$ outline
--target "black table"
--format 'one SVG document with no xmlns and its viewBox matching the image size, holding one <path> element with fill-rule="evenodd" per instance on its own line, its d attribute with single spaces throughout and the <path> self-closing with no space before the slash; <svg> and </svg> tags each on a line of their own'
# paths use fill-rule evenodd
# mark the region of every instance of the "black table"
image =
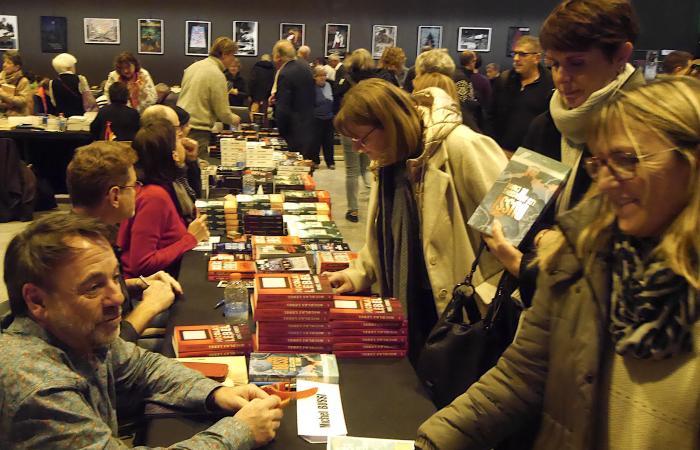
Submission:
<svg viewBox="0 0 700 450">
<path fill-rule="evenodd" d="M 408 360 L 400 359 L 339 359 L 340 387 L 344 412 L 349 435 L 369 437 L 403 439 L 414 440 L 418 426 L 436 410 L 426 396 Z M 174 304 L 167 336 L 165 354 L 173 356 L 170 340 L 173 325 L 222 323 L 221 312 L 212 308 L 217 300 L 223 296 L 223 289 L 216 287 L 216 283 L 206 281 L 206 262 L 208 254 L 189 251 L 183 258 L 180 280 L 186 295 Z M 212 419 L 182 418 L 152 419 L 139 441 L 151 446 L 166 446 L 185 439 L 206 428 L 212 423 Z M 297 437 L 296 408 L 293 404 L 287 408 L 277 438 L 264 448 L 269 449 L 320 449 L 319 445 L 310 444 Z"/>
</svg>

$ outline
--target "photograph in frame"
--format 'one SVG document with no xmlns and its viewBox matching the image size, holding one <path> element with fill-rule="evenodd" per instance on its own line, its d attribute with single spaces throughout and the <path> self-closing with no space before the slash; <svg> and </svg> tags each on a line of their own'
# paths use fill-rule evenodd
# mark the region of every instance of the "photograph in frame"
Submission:
<svg viewBox="0 0 700 450">
<path fill-rule="evenodd" d="M 11 50 L 19 50 L 19 45 L 18 20 L 17 16 L 7 15 L 0 15 L 0 51 Z"/>
<path fill-rule="evenodd" d="M 205 21 L 186 21 L 186 31 L 185 54 L 192 56 L 207 56 L 209 52 L 211 37 L 211 22 Z"/>
<path fill-rule="evenodd" d="M 138 19 L 138 54 L 164 54 L 163 41 L 164 43 L 164 21 L 161 19 Z"/>
<path fill-rule="evenodd" d="M 513 57 L 514 55 L 513 48 L 516 42 L 523 36 L 530 34 L 530 27 L 521 27 L 511 26 L 508 30 L 507 40 L 506 55 L 508 57 Z"/>
<path fill-rule="evenodd" d="M 40 28 L 41 48 L 43 53 L 62 53 L 68 51 L 67 44 L 67 18 L 58 16 L 40 16 Z"/>
<path fill-rule="evenodd" d="M 120 44 L 120 19 L 106 18 L 84 18 L 84 44 Z"/>
<path fill-rule="evenodd" d="M 236 41 L 238 45 L 238 49 L 235 56 L 257 56 L 258 52 L 258 21 L 233 21 L 233 35 L 234 41 Z"/>
<path fill-rule="evenodd" d="M 280 40 L 285 39 L 290 41 L 293 45 L 296 50 L 303 45 L 305 45 L 305 24 L 301 23 L 280 23 Z"/>
<path fill-rule="evenodd" d="M 430 47 L 431 49 L 438 48 L 442 48 L 442 40 L 443 26 L 437 26 L 429 25 L 427 26 L 418 26 L 417 51 L 417 55 L 420 54 L 423 47 Z"/>
<path fill-rule="evenodd" d="M 326 24 L 325 37 L 325 56 L 327 57 L 333 54 L 337 54 L 340 58 L 344 58 L 348 52 L 350 41 L 350 24 L 329 24 Z"/>
<path fill-rule="evenodd" d="M 491 36 L 492 28 L 466 27 L 460 27 L 458 35 L 458 51 L 462 51 L 469 50 L 477 52 L 489 52 L 491 44 Z"/>
<path fill-rule="evenodd" d="M 372 55 L 374 59 L 379 59 L 386 48 L 396 46 L 397 38 L 397 26 L 391 25 L 373 25 L 372 32 Z"/>
</svg>

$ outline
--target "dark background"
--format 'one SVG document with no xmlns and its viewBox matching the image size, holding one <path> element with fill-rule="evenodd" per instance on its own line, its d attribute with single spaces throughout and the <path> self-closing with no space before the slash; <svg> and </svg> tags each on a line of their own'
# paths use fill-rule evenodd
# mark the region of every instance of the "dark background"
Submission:
<svg viewBox="0 0 700 450">
<path fill-rule="evenodd" d="M 456 57 L 458 26 L 492 27 L 491 52 L 481 54 L 485 63 L 496 62 L 508 67 L 512 61 L 505 56 L 508 26 L 529 26 L 536 35 L 545 17 L 558 2 L 553 0 L 301 0 L 292 3 L 279 0 L 254 0 L 246 2 L 235 2 L 200 0 L 125 0 L 95 3 L 78 0 L 1 0 L 0 15 L 18 15 L 20 51 L 24 59 L 25 68 L 39 74 L 50 76 L 55 75 L 50 63 L 55 54 L 41 53 L 39 25 L 41 15 L 66 16 L 68 25 L 68 52 L 77 56 L 79 72 L 87 76 L 91 84 L 98 84 L 112 69 L 112 61 L 118 52 L 127 50 L 137 54 L 137 18 L 156 18 L 164 20 L 164 55 L 137 55 L 143 66 L 153 75 L 154 81 L 179 84 L 183 70 L 198 58 L 184 55 L 185 35 L 185 20 L 206 20 L 212 22 L 212 40 L 219 35 L 232 36 L 232 20 L 255 20 L 259 22 L 259 54 L 268 53 L 279 36 L 279 22 L 306 23 L 306 43 L 311 46 L 314 57 L 323 54 L 325 23 L 346 23 L 351 25 L 350 48 L 370 48 L 372 24 L 398 25 L 398 45 L 404 49 L 408 57 L 408 65 L 412 65 L 416 55 L 417 25 L 443 25 L 443 45 Z M 655 0 L 633 0 L 643 25 L 637 49 L 679 49 L 695 51 L 698 41 L 700 14 L 700 0 L 677 0 L 666 2 Z M 121 45 L 83 44 L 83 17 L 121 18 Z M 241 57 L 245 77 L 257 57 Z"/>
</svg>

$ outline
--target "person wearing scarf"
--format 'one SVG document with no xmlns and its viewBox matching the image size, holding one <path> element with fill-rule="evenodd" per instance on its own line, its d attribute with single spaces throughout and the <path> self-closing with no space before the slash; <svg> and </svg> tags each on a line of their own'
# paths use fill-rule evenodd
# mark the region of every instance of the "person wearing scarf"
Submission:
<svg viewBox="0 0 700 450">
<path fill-rule="evenodd" d="M 22 59 L 20 55 L 17 51 L 6 51 L 3 56 L 3 61 L 2 70 L 0 73 L 0 114 L 4 114 L 12 116 L 24 116 L 33 114 L 33 91 L 28 80 L 24 75 L 22 69 Z"/>
<path fill-rule="evenodd" d="M 129 99 L 128 106 L 137 110 L 140 114 L 148 107 L 155 104 L 157 100 L 157 95 L 154 83 L 148 71 L 142 68 L 137 58 L 131 52 L 122 52 L 115 58 L 115 70 L 109 73 L 104 89 L 105 92 L 108 93 L 110 85 L 117 81 L 121 81 L 127 85 L 129 92 Z"/>
</svg>

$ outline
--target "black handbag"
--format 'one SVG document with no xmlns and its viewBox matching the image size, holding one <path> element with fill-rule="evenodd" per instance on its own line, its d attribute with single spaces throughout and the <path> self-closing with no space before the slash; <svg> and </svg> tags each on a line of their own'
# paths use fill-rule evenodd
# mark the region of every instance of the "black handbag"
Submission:
<svg viewBox="0 0 700 450">
<path fill-rule="evenodd" d="M 416 370 L 419 378 L 427 389 L 434 404 L 439 409 L 451 403 L 455 398 L 463 393 L 487 371 L 495 365 L 503 352 L 511 343 L 515 335 L 521 309 L 510 296 L 517 286 L 517 279 L 505 272 L 499 281 L 497 291 L 483 318 L 478 309 L 475 289 L 472 280 L 477 267 L 479 258 L 485 246 L 482 242 L 470 271 L 462 283 L 457 284 L 453 290 L 452 299 L 431 332 L 419 356 Z"/>
</svg>

